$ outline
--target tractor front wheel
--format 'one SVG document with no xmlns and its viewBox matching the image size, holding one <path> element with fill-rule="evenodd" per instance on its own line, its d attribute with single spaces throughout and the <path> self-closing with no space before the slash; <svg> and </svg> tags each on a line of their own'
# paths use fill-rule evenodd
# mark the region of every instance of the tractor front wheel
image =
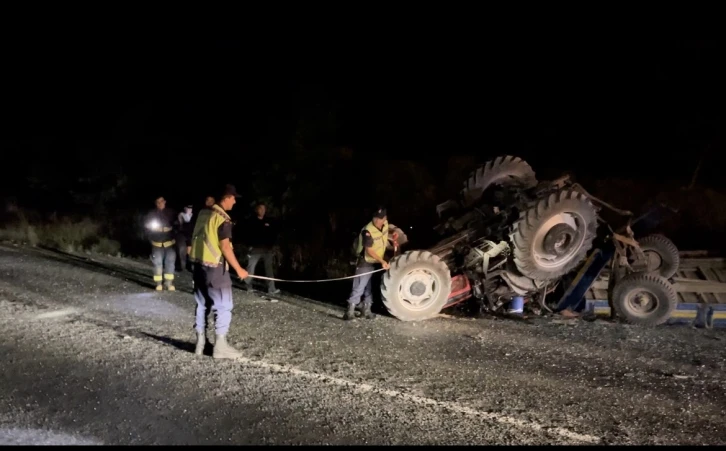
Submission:
<svg viewBox="0 0 726 451">
<path fill-rule="evenodd" d="M 382 278 L 381 285 L 381 292 L 384 304 L 391 315 L 403 321 L 419 321 L 429 319 L 437 315 L 447 302 L 451 289 L 451 276 L 447 265 L 437 256 L 429 252 L 416 250 L 407 252 L 391 260 L 389 269 Z"/>
</svg>

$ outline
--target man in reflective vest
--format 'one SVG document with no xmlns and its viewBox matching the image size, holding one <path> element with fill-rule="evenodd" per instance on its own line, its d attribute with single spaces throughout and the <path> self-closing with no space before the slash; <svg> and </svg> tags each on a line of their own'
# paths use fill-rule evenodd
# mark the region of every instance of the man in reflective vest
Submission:
<svg viewBox="0 0 726 451">
<path fill-rule="evenodd" d="M 232 283 L 229 270 L 231 266 L 242 280 L 249 275 L 239 264 L 234 254 L 231 241 L 232 235 L 232 221 L 226 212 L 231 210 L 239 197 L 233 185 L 227 185 L 217 203 L 210 208 L 204 209 L 199 213 L 194 229 L 189 257 L 193 264 L 194 294 L 197 303 L 195 328 L 197 333 L 197 343 L 195 351 L 196 355 L 202 355 L 206 344 L 206 328 L 207 306 L 211 304 L 211 308 L 215 313 L 215 340 L 213 354 L 213 358 L 240 358 L 241 353 L 229 345 L 226 338 L 231 323 L 233 303 L 232 296 Z"/>
<path fill-rule="evenodd" d="M 363 317 L 370 319 L 374 318 L 371 309 L 373 300 L 372 293 L 372 274 L 365 274 L 379 268 L 388 269 L 389 265 L 383 258 L 385 253 L 388 241 L 388 227 L 387 216 L 385 208 L 380 207 L 374 213 L 372 220 L 361 231 L 356 242 L 355 254 L 358 258 L 355 274 L 364 274 L 354 279 L 351 293 L 348 302 L 348 308 L 344 316 L 344 320 L 351 320 L 355 318 L 355 308 L 360 302 L 363 296 Z"/>
<path fill-rule="evenodd" d="M 175 219 L 174 213 L 171 210 L 166 208 L 166 200 L 162 197 L 158 197 L 155 202 L 157 207 L 147 215 L 145 219 L 145 228 L 147 235 L 152 247 L 152 260 L 154 268 L 153 278 L 156 283 L 156 290 L 160 291 L 163 289 L 162 281 L 165 281 L 168 290 L 174 291 L 174 278 L 176 258 L 175 241 L 173 227 Z"/>
</svg>

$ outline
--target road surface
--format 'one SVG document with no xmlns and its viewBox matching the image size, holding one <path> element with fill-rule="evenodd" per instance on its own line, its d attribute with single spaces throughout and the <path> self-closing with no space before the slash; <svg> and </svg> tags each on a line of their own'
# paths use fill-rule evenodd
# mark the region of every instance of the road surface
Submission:
<svg viewBox="0 0 726 451">
<path fill-rule="evenodd" d="M 530 323 L 490 319 L 440 318 L 418 323 L 406 323 L 387 317 L 344 323 L 342 308 L 284 294 L 274 303 L 235 289 L 235 308 L 229 341 L 245 352 L 238 361 L 218 361 L 193 355 L 193 314 L 195 306 L 188 276 L 180 277 L 177 292 L 156 292 L 151 289 L 148 263 L 117 258 L 76 256 L 18 246 L 0 245 L 0 323 L 3 364 L 0 374 L 0 444 L 636 444 L 724 444 L 726 440 L 726 333 L 675 326 L 649 329 L 607 322 L 535 320 Z"/>
</svg>

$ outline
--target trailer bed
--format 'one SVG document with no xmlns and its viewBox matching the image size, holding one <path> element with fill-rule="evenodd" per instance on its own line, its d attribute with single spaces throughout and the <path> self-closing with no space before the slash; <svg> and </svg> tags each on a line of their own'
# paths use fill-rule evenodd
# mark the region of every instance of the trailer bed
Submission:
<svg viewBox="0 0 726 451">
<path fill-rule="evenodd" d="M 715 327 L 726 327 L 726 258 L 720 258 L 706 257 L 707 253 L 703 251 L 681 252 L 680 268 L 673 278 L 675 288 L 678 294 L 679 305 L 672 315 L 669 324 L 700 322 L 706 320 Z M 609 271 L 605 269 L 588 290 L 585 296 L 587 304 L 587 309 L 593 309 L 597 315 L 610 315 L 610 310 L 607 299 L 607 288 L 609 277 Z M 699 318 L 699 313 L 706 316 Z"/>
</svg>

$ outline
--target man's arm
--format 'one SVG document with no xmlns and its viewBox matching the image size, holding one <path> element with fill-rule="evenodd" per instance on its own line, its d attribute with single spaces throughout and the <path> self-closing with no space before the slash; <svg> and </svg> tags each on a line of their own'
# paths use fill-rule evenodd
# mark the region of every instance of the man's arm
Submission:
<svg viewBox="0 0 726 451">
<path fill-rule="evenodd" d="M 388 263 L 382 258 L 375 254 L 373 247 L 373 240 L 368 231 L 365 230 L 362 232 L 363 236 L 363 242 L 367 255 L 379 262 L 383 267 L 384 269 L 388 269 L 389 267 Z"/>
<path fill-rule="evenodd" d="M 239 277 L 243 279 L 247 277 L 248 275 L 247 271 L 242 268 L 239 264 L 233 251 L 229 238 L 224 239 L 220 240 L 220 246 L 225 259 L 229 264 L 235 271 Z"/>
</svg>

